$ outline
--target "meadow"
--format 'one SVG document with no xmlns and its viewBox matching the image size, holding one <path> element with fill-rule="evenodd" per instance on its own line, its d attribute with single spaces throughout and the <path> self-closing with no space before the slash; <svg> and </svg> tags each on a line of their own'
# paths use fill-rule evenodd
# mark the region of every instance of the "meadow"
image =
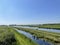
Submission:
<svg viewBox="0 0 60 45">
<path fill-rule="evenodd" d="M 17 30 L 21 30 L 29 33 L 32 34 L 34 38 L 37 37 L 37 39 L 43 40 L 44 41 L 50 42 L 53 43 L 54 45 L 59 45 L 60 44 L 60 33 L 55 33 L 55 32 L 48 32 L 48 31 L 37 30 L 37 29 L 23 28 L 23 27 L 22 28 L 19 28 L 19 27 L 7 26 L 5 25 L 5 26 L 3 25 L 3 26 L 0 26 L 0 45 L 39 45 L 34 41 L 22 34 L 16 31 L 16 28 Z M 58 27 L 59 29 L 60 25 L 58 26 L 58 25 L 50 26 L 55 28 L 56 27 L 57 28 Z M 48 26 L 46 25 L 48 27 Z M 54 26 L 55 26 L 55 27 Z M 40 27 L 41 28 L 41 27 Z M 43 28 L 43 27 L 42 28 Z"/>
<path fill-rule="evenodd" d="M 30 25 L 21 25 L 23 26 L 27 26 L 34 27 L 43 28 L 52 29 L 56 29 L 60 30 L 60 23 L 56 23 L 58 24 L 42 24 Z"/>
<path fill-rule="evenodd" d="M 17 32 L 14 28 L 6 26 L 0 26 L 0 45 L 39 45 L 35 43 L 35 42 L 28 38 L 24 35 Z"/>
<path fill-rule="evenodd" d="M 8 28 L 6 27 L 8 26 L 0 26 L 0 45 L 16 45 L 16 40 L 13 32 Z"/>
</svg>

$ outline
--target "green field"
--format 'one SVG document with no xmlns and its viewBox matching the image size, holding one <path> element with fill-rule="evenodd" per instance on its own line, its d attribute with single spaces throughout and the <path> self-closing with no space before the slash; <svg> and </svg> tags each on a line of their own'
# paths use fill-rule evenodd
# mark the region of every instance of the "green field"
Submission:
<svg viewBox="0 0 60 45">
<path fill-rule="evenodd" d="M 38 45 L 36 43 L 22 34 L 19 33 L 14 29 L 10 27 L 4 26 L 0 26 L 0 45 Z"/>
<path fill-rule="evenodd" d="M 11 26 L 0 26 L 0 45 L 39 45 L 34 41 L 33 41 L 29 38 L 28 38 L 24 35 L 16 31 L 17 28 L 17 30 L 21 30 L 27 32 L 28 32 L 34 36 L 32 37 L 37 37 L 37 39 L 41 39 L 41 40 L 50 42 L 54 44 L 55 45 L 59 45 L 60 43 L 60 33 L 49 32 L 40 30 L 35 29 L 37 30 L 35 30 L 27 28 L 22 28 L 24 27 L 20 28 L 19 28 Z M 59 30 L 60 25 L 55 25 L 51 26 L 51 24 L 50 24 L 49 28 L 50 26 L 56 28 L 58 28 Z M 48 27 L 48 25 L 44 25 L 47 27 Z M 55 26 L 56 27 L 54 27 L 54 26 Z M 43 28 L 43 27 L 42 26 L 42 28 Z"/>
<path fill-rule="evenodd" d="M 44 28 L 55 29 L 60 29 L 60 24 L 44 24 L 42 25 L 36 26 L 40 28 Z"/>
<path fill-rule="evenodd" d="M 37 36 L 38 39 L 43 39 L 44 41 L 48 41 L 54 43 L 56 45 L 60 44 L 60 33 L 56 33 L 44 31 L 36 30 L 31 29 L 27 28 L 17 28 L 18 30 L 22 30 L 30 33 L 35 36 Z"/>
<path fill-rule="evenodd" d="M 42 24 L 30 25 L 22 25 L 20 26 L 25 26 L 34 27 L 43 28 L 54 29 L 60 29 L 60 23 L 56 23 L 58 24 Z"/>
<path fill-rule="evenodd" d="M 14 34 L 10 29 L 5 26 L 0 26 L 0 45 L 16 45 L 16 40 Z"/>
</svg>

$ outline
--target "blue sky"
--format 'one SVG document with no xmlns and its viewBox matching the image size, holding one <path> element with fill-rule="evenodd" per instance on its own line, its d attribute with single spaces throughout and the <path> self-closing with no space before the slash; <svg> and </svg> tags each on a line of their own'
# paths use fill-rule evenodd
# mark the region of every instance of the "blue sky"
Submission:
<svg viewBox="0 0 60 45">
<path fill-rule="evenodd" d="M 60 23 L 60 0 L 0 0 L 0 24 L 34 24 L 47 23 Z"/>
</svg>

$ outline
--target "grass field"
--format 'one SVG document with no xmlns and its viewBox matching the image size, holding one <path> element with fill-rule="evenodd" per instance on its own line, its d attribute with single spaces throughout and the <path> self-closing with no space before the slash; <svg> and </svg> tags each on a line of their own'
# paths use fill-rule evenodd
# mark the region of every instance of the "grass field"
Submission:
<svg viewBox="0 0 60 45">
<path fill-rule="evenodd" d="M 15 37 L 17 41 L 17 45 L 39 45 L 33 41 L 22 34 L 18 33 L 14 28 L 13 31 L 15 35 Z"/>
<path fill-rule="evenodd" d="M 38 39 L 42 39 L 46 41 L 49 41 L 55 44 L 56 45 L 60 44 L 60 33 L 54 33 L 45 31 L 35 30 L 27 28 L 17 28 L 18 30 L 22 30 L 30 33 L 35 36 L 37 36 Z"/>
<path fill-rule="evenodd" d="M 24 31 L 31 33 L 35 38 L 36 35 L 37 39 L 42 39 L 42 40 L 51 42 L 55 45 L 59 45 L 60 43 L 60 33 L 46 32 L 48 31 L 35 30 L 27 28 L 19 28 L 15 27 L 15 28 L 8 26 L 10 27 L 6 26 L 0 26 L 0 45 L 39 45 L 33 41 L 25 36 L 25 35 L 18 33 L 15 29 L 21 30 Z"/>
<path fill-rule="evenodd" d="M 27 26 L 34 27 L 43 28 L 54 29 L 60 29 L 60 23 L 58 24 L 42 24 L 30 25 L 21 25 L 23 26 Z"/>
<path fill-rule="evenodd" d="M 60 29 L 60 24 L 45 24 L 37 26 L 40 28 L 44 28 L 55 29 Z"/>
<path fill-rule="evenodd" d="M 19 33 L 14 29 L 10 27 L 4 26 L 0 26 L 0 45 L 39 45 L 37 44 L 33 41 L 22 34 Z"/>
<path fill-rule="evenodd" d="M 15 36 L 14 38 L 14 33 L 12 33 L 12 31 L 8 28 L 5 27 L 7 26 L 1 26 L 0 29 L 0 45 L 15 45 L 16 43 Z"/>
</svg>

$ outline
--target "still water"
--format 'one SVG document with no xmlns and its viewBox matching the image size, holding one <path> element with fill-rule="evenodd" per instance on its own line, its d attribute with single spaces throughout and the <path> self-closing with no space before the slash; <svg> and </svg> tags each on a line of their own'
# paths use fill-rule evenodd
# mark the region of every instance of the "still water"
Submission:
<svg viewBox="0 0 60 45">
<path fill-rule="evenodd" d="M 34 41 L 40 45 L 54 45 L 52 43 L 39 39 L 36 37 L 27 32 L 20 30 L 15 30 L 18 32 L 25 35 L 27 37 Z"/>
<path fill-rule="evenodd" d="M 14 26 L 16 27 L 27 28 L 39 30 L 48 31 L 49 32 L 53 32 L 60 33 L 60 30 L 56 29 L 50 29 L 42 28 L 34 27 L 22 26 Z"/>
</svg>

